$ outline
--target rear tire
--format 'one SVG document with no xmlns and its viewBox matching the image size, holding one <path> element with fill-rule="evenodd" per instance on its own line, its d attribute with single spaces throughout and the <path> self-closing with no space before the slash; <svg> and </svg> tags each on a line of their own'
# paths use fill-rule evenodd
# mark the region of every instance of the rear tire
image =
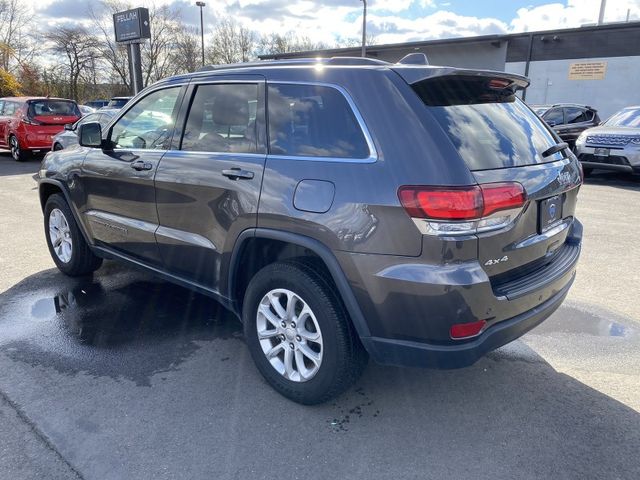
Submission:
<svg viewBox="0 0 640 480">
<path fill-rule="evenodd" d="M 20 162 L 26 161 L 31 156 L 31 152 L 29 150 L 25 150 L 21 148 L 18 138 L 14 135 L 10 135 L 9 140 L 9 144 L 12 156 L 15 161 Z"/>
<path fill-rule="evenodd" d="M 85 240 L 65 199 L 62 194 L 53 194 L 47 200 L 44 211 L 44 219 L 45 235 L 51 256 L 58 269 L 68 276 L 79 276 L 91 273 L 101 266 L 102 260 L 93 253 Z"/>
<path fill-rule="evenodd" d="M 246 342 L 257 368 L 270 385 L 282 395 L 300 404 L 310 405 L 324 402 L 348 389 L 362 374 L 368 358 L 332 282 L 305 263 L 297 261 L 271 263 L 258 272 L 251 280 L 245 294 L 243 305 L 243 319 Z"/>
</svg>

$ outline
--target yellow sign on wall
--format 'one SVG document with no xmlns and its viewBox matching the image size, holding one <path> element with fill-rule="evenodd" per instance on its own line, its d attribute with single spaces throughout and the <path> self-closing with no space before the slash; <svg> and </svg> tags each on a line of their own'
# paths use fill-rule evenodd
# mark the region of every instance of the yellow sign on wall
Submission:
<svg viewBox="0 0 640 480">
<path fill-rule="evenodd" d="M 569 71 L 568 80 L 603 80 L 605 77 L 607 65 L 606 60 L 601 62 L 587 62 L 571 63 L 569 67 Z"/>
</svg>

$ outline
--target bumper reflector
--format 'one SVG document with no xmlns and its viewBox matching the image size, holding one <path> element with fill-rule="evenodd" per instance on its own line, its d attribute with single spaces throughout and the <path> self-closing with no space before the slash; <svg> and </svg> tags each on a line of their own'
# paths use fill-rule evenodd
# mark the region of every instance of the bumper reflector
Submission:
<svg viewBox="0 0 640 480">
<path fill-rule="evenodd" d="M 487 323 L 486 320 L 479 320 L 479 321 L 468 323 L 455 324 L 451 326 L 450 330 L 450 334 L 451 338 L 456 339 L 460 339 L 472 337 L 478 335 Z"/>
</svg>

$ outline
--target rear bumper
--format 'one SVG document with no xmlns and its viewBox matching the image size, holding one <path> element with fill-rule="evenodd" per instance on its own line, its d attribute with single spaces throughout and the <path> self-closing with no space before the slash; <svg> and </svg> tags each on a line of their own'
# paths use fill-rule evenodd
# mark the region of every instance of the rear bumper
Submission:
<svg viewBox="0 0 640 480">
<path fill-rule="evenodd" d="M 383 364 L 416 367 L 426 367 L 444 369 L 462 368 L 473 364 L 487 353 L 518 338 L 544 321 L 560 306 L 567 294 L 576 275 L 572 275 L 570 281 L 561 291 L 545 302 L 530 310 L 510 319 L 502 321 L 486 330 L 482 334 L 471 341 L 463 344 L 439 345 L 418 342 L 369 337 L 362 340 L 365 347 L 374 360 Z"/>
<path fill-rule="evenodd" d="M 578 220 L 574 219 L 569 231 L 557 234 L 564 244 L 548 263 L 509 280 L 489 278 L 478 262 L 474 261 L 435 265 L 421 262 L 416 258 L 368 255 L 351 255 L 343 253 L 340 259 L 343 265 L 351 263 L 345 270 L 371 333 L 360 339 L 374 360 L 383 364 L 445 368 L 455 368 L 470 365 L 488 352 L 517 338 L 546 319 L 561 304 L 574 280 L 581 247 L 582 227 Z M 451 339 L 449 332 L 453 324 L 473 322 L 484 319 L 488 324 L 479 336 L 468 339 Z"/>
</svg>

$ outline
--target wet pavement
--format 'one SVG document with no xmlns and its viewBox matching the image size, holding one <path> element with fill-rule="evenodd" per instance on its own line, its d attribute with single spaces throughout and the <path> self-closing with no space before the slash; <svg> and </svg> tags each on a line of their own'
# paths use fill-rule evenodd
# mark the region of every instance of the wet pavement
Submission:
<svg viewBox="0 0 640 480">
<path fill-rule="evenodd" d="M 308 408 L 287 401 L 274 392 L 257 373 L 245 347 L 238 321 L 208 298 L 109 261 L 91 278 L 69 279 L 36 258 L 17 280 L 9 281 L 6 289 L 0 288 L 0 478 L 172 479 L 319 478 L 555 478 L 640 478 L 640 319 L 629 306 L 615 308 L 597 295 L 570 298 L 550 319 L 521 339 L 489 355 L 470 368 L 452 371 L 391 368 L 370 364 L 358 384 L 332 403 Z M 581 269 L 585 287 L 604 272 Z M 37 208 L 29 216 L 39 220 Z M 24 247 L 16 238 L 16 250 Z"/>
</svg>

